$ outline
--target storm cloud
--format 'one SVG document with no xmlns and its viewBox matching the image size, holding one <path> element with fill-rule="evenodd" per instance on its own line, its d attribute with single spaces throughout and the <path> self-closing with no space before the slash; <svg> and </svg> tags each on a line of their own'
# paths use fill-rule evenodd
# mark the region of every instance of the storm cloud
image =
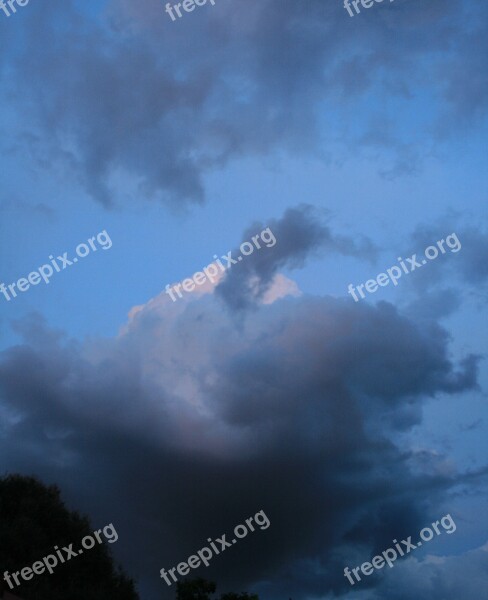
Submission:
<svg viewBox="0 0 488 600">
<path fill-rule="evenodd" d="M 446 492 L 463 477 L 431 462 L 429 471 L 413 468 L 415 456 L 398 448 L 394 437 L 421 422 L 423 401 L 441 394 L 460 394 L 477 386 L 477 357 L 465 356 L 458 365 L 449 358 L 449 335 L 437 324 L 418 326 L 387 303 L 357 305 L 345 299 L 303 297 L 282 299 L 251 312 L 239 329 L 213 293 L 175 304 L 164 294 L 131 311 L 130 319 L 117 338 L 77 343 L 50 329 L 38 315 L 15 325 L 26 341 L 1 353 L 0 374 L 3 419 L 1 455 L 11 470 L 36 473 L 62 486 L 71 504 L 89 512 L 97 522 L 106 519 L 117 524 L 119 557 L 151 597 L 162 593 L 159 568 L 173 566 L 203 546 L 206 539 L 226 532 L 262 508 L 272 523 L 267 530 L 254 533 L 214 561 L 202 576 L 216 578 L 222 591 L 227 585 L 240 590 L 265 584 L 267 598 L 289 593 L 300 597 L 348 591 L 341 570 L 355 558 L 382 549 L 396 536 L 409 535 L 440 509 Z"/>
</svg>

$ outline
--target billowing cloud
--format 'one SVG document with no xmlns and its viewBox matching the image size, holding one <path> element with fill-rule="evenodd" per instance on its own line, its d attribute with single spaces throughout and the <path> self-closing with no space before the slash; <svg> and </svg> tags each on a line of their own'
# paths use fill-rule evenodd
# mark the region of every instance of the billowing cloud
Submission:
<svg viewBox="0 0 488 600">
<path fill-rule="evenodd" d="M 446 491 L 460 479 L 456 470 L 412 468 L 415 457 L 397 448 L 394 436 L 421 422 L 424 399 L 441 394 L 459 394 L 476 386 L 476 357 L 468 356 L 455 365 L 449 357 L 449 335 L 436 324 L 418 326 L 386 303 L 357 305 L 348 299 L 287 297 L 257 306 L 238 328 L 215 294 L 209 293 L 174 304 L 165 293 L 137 309 L 117 338 L 76 343 L 47 328 L 39 316 L 16 325 L 25 342 L 2 353 L 0 365 L 3 422 L 0 438 L 2 469 L 36 473 L 61 485 L 72 504 L 91 513 L 96 521 L 116 522 L 119 534 L 118 553 L 128 570 L 140 580 L 145 595 L 173 594 L 158 577 L 160 567 L 173 567 L 203 546 L 208 537 L 219 536 L 262 508 L 272 522 L 268 530 L 255 532 L 212 561 L 211 567 L 197 574 L 218 580 L 220 588 L 247 589 L 265 581 L 266 597 L 273 598 L 288 593 L 295 598 L 347 592 L 342 570 L 361 551 L 362 555 L 388 546 L 393 536 L 409 535 L 437 511 Z"/>
</svg>

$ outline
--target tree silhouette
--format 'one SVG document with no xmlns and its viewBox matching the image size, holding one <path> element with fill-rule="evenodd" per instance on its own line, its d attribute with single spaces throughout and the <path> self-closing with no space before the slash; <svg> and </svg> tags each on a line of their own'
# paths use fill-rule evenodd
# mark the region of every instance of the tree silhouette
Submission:
<svg viewBox="0 0 488 600">
<path fill-rule="evenodd" d="M 214 582 L 210 582 L 202 578 L 195 578 L 193 579 L 189 579 L 177 582 L 176 593 L 176 600 L 210 600 L 210 595 L 216 592 L 216 585 Z"/>
<path fill-rule="evenodd" d="M 35 478 L 16 475 L 9 475 L 0 479 L 0 580 L 0 592 L 8 591 L 26 600 L 138 600 L 133 582 L 119 569 L 115 569 L 106 543 L 98 543 L 91 549 L 63 564 L 59 561 L 52 574 L 47 573 L 35 574 L 28 582 L 19 577 L 21 585 L 11 590 L 3 578 L 4 572 L 18 572 L 25 567 L 32 567 L 34 563 L 55 552 L 54 547 L 64 548 L 73 543 L 73 549 L 77 551 L 81 548 L 81 539 L 94 532 L 87 518 L 74 511 L 68 511 L 60 497 L 60 491 L 57 486 L 46 486 Z"/>
<path fill-rule="evenodd" d="M 242 593 L 238 594 L 233 592 L 230 592 L 225 594 L 221 595 L 220 600 L 259 600 L 258 595 L 254 594 Z"/>
<path fill-rule="evenodd" d="M 196 578 L 194 579 L 188 579 L 177 583 L 176 590 L 176 600 L 211 600 L 209 595 L 216 592 L 216 584 L 201 578 Z M 259 600 L 258 595 L 244 593 L 238 594 L 233 592 L 229 592 L 220 596 L 220 600 Z"/>
</svg>

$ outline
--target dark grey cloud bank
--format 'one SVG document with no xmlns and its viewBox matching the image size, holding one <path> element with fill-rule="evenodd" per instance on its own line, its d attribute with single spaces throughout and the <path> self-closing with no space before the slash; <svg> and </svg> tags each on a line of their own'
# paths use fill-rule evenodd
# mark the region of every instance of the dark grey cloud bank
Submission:
<svg viewBox="0 0 488 600">
<path fill-rule="evenodd" d="M 164 293 L 133 314 L 127 326 L 115 340 L 89 340 L 83 346 L 48 328 L 39 315 L 16 325 L 25 342 L 2 353 L 0 367 L 2 427 L 0 441 L 0 468 L 36 474 L 62 485 L 72 505 L 88 511 L 98 523 L 115 522 L 120 537 L 116 549 L 128 570 L 140 580 L 145 599 L 171 594 L 158 577 L 159 568 L 173 566 L 203 546 L 208 537 L 216 538 L 262 508 L 272 523 L 215 558 L 211 567 L 197 573 L 219 581 L 220 588 L 247 589 L 256 584 L 265 598 L 300 597 L 347 593 L 343 568 L 388 547 L 393 537 L 408 536 L 441 514 L 450 490 L 464 478 L 430 464 L 428 473 L 412 467 L 416 455 L 398 449 L 394 437 L 421 421 L 424 399 L 443 393 L 458 395 L 476 386 L 476 356 L 467 356 L 455 365 L 449 357 L 449 334 L 436 323 L 417 325 L 385 302 L 373 307 L 343 299 L 321 298 L 284 299 L 249 313 L 239 331 L 222 309 L 220 300 L 210 294 L 187 303 L 173 304 Z"/>
<path fill-rule="evenodd" d="M 392 149 L 396 155 L 389 172 L 412 171 L 436 127 L 444 135 L 479 123 L 486 116 L 486 56 L 479 43 L 486 44 L 486 7 L 467 0 L 413 0 L 385 3 L 351 20 L 339 1 L 309 0 L 305 6 L 296 0 L 224 1 L 172 23 L 157 0 L 113 0 L 97 19 L 77 14 L 71 0 L 53 0 L 42 5 L 31 3 L 12 26 L 12 19 L 0 21 L 1 37 L 7 49 L 0 59 L 11 106 L 21 111 L 27 135 L 45 138 L 42 159 L 49 166 L 48 156 L 74 170 L 90 196 L 109 206 L 114 191 L 131 190 L 134 197 L 157 198 L 177 205 L 204 201 L 203 174 L 243 155 L 260 155 L 278 149 L 297 155 L 317 151 L 320 136 L 324 142 L 341 137 L 350 149 L 354 144 Z M 427 127 L 419 120 L 416 138 L 396 129 L 403 116 L 422 115 L 432 113 Z M 430 97 L 428 104 L 415 104 L 415 96 Z M 375 99 L 381 92 L 383 108 L 377 109 Z M 367 127 L 357 125 L 356 114 Z M 448 119 L 451 127 L 440 126 Z"/>
</svg>

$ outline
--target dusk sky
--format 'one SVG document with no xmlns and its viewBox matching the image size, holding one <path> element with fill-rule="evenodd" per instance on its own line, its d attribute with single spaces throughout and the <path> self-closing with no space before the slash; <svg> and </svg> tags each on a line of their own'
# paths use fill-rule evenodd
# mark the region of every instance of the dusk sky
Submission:
<svg viewBox="0 0 488 600">
<path fill-rule="evenodd" d="M 378 0 L 350 16 L 342 0 L 215 0 L 172 20 L 162 0 L 34 0 L 0 15 L 1 138 L 0 241 L 0 393 L 0 472 L 32 475 L 59 486 L 69 507 L 88 514 L 94 524 L 115 523 L 120 539 L 109 549 L 136 583 L 141 600 L 174 598 L 175 591 L 159 575 L 262 509 L 270 520 L 269 529 L 257 530 L 191 574 L 218 582 L 218 591 L 249 591 L 265 600 L 480 600 L 488 589 L 488 415 L 487 392 L 488 213 L 487 209 L 488 5 L 472 0 Z M 450 514 L 456 525 L 404 557 L 351 585 L 344 574 L 406 538 Z M 198 273 L 268 228 L 273 237 L 229 269 L 173 301 L 165 289 Z M 84 242 L 89 253 L 65 268 L 21 291 L 21 279 L 65 253 L 71 260 Z M 399 278 L 368 293 L 363 285 L 395 266 Z M 420 266 L 409 271 L 398 266 L 416 253 Z M 434 246 L 438 256 L 423 261 L 425 248 Z"/>
</svg>

